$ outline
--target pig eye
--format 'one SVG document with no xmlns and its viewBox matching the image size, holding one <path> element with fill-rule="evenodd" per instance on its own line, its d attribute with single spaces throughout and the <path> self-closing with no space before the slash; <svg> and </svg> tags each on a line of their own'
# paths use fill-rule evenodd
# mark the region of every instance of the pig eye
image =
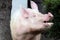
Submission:
<svg viewBox="0 0 60 40">
<path fill-rule="evenodd" d="M 36 15 L 33 15 L 33 17 L 36 17 Z"/>
<path fill-rule="evenodd" d="M 28 19 L 28 17 L 25 17 L 25 19 Z"/>
</svg>

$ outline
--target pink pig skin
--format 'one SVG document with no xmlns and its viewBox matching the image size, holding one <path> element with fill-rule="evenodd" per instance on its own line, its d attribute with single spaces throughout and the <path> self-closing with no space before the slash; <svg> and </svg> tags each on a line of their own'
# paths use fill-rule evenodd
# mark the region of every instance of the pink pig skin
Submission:
<svg viewBox="0 0 60 40">
<path fill-rule="evenodd" d="M 48 22 L 46 21 L 50 21 L 49 20 L 54 17 L 53 16 L 50 12 L 47 14 L 43 14 L 39 12 L 37 4 L 35 2 L 31 1 L 31 5 L 32 9 L 28 8 L 27 9 L 23 8 L 20 9 L 22 10 L 17 10 L 14 15 L 11 16 L 10 26 L 11 30 L 11 32 L 13 40 L 40 40 L 41 36 L 41 33 L 40 33 L 43 29 L 44 30 L 51 28 L 51 27 L 53 24 L 54 23 Z M 46 22 L 48 23 L 44 23 L 45 20 Z M 38 33 L 36 33 L 37 31 Z M 38 31 L 39 31 L 40 32 L 38 32 Z"/>
</svg>

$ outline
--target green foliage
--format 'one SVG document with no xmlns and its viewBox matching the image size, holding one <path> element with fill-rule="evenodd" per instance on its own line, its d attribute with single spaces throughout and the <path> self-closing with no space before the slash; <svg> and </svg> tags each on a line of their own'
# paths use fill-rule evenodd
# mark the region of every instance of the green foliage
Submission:
<svg viewBox="0 0 60 40">
<path fill-rule="evenodd" d="M 54 16 L 54 21 L 53 19 L 54 24 L 50 31 L 46 32 L 49 34 L 47 36 L 49 37 L 60 38 L 60 30 L 59 32 L 60 26 L 60 0 L 43 0 L 43 5 L 47 6 L 46 7 L 46 11 L 48 12 L 48 11 L 52 12 L 52 13 Z"/>
<path fill-rule="evenodd" d="M 55 6 L 59 4 L 60 2 L 60 0 L 43 0 L 44 2 L 44 4 L 48 5 L 50 3 L 54 5 Z"/>
</svg>

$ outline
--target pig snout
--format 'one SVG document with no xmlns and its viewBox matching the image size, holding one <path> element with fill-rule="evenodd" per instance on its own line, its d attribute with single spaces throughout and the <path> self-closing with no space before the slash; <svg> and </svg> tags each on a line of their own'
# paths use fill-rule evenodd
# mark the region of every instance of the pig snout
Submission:
<svg viewBox="0 0 60 40">
<path fill-rule="evenodd" d="M 53 15 L 49 12 L 48 13 L 50 20 L 54 19 L 53 18 Z"/>
<path fill-rule="evenodd" d="M 51 21 L 53 18 L 53 16 L 49 11 L 47 15 L 46 13 L 44 16 L 44 21 Z"/>
</svg>

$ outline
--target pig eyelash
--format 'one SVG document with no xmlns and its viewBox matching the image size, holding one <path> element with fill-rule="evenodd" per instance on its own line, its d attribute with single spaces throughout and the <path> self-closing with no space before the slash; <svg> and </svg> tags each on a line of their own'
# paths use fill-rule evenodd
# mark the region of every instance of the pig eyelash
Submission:
<svg viewBox="0 0 60 40">
<path fill-rule="evenodd" d="M 28 19 L 28 17 L 25 17 L 25 19 Z"/>
<path fill-rule="evenodd" d="M 36 15 L 33 15 L 33 17 L 36 17 Z"/>
</svg>

